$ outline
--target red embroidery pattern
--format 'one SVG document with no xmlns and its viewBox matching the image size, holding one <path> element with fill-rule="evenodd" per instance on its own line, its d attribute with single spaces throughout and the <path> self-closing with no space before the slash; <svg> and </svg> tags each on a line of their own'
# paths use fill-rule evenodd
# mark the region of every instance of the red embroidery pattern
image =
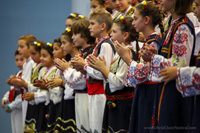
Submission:
<svg viewBox="0 0 200 133">
<path fill-rule="evenodd" d="M 187 51 L 187 47 L 184 45 L 179 46 L 177 45 L 173 45 L 172 48 L 172 53 L 176 54 L 178 56 L 184 56 L 182 55 L 187 54 L 186 49 Z"/>
</svg>

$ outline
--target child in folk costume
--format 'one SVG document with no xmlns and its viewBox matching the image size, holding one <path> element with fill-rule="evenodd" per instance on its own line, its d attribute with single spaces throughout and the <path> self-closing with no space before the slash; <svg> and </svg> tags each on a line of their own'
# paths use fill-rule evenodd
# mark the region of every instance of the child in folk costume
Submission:
<svg viewBox="0 0 200 133">
<path fill-rule="evenodd" d="M 101 132 L 102 130 L 103 114 L 106 100 L 103 81 L 103 76 L 101 72 L 91 67 L 86 63 L 88 58 L 87 56 L 86 61 L 82 58 L 79 58 L 73 61 L 73 65 L 77 70 L 85 68 L 83 69 L 87 72 L 86 78 L 88 93 L 89 118 L 90 126 L 90 132 Z M 98 39 L 98 43 L 95 47 L 92 54 L 93 55 L 97 57 L 101 57 L 104 55 L 105 59 L 107 63 L 107 68 L 110 68 L 110 65 L 113 60 L 114 56 L 114 47 L 112 43 L 109 38 L 108 33 L 110 30 L 112 26 L 112 18 L 110 14 L 106 11 L 102 9 L 100 10 L 96 10 L 90 14 L 90 24 L 89 28 L 91 36 L 93 37 L 97 37 Z"/>
<path fill-rule="evenodd" d="M 67 81 L 67 85 L 74 89 L 75 95 L 75 105 L 76 121 L 77 131 L 82 132 L 88 132 L 90 131 L 89 120 L 88 96 L 87 91 L 86 81 L 85 77 L 85 73 L 81 73 L 81 72 L 69 67 L 64 72 L 64 76 Z M 74 43 L 76 47 L 81 47 L 81 53 L 80 57 L 84 58 L 85 59 L 88 55 L 92 53 L 94 46 L 91 44 L 94 44 L 95 40 L 95 38 L 90 36 L 90 33 L 88 28 L 90 23 L 88 22 L 90 21 L 85 18 L 75 21 L 72 26 L 72 31 L 73 35 L 72 38 Z"/>
<path fill-rule="evenodd" d="M 125 79 L 125 82 L 126 86 L 136 86 L 136 90 L 133 103 L 132 106 L 132 112 L 129 132 L 146 132 L 150 131 L 146 129 L 143 127 L 148 127 L 151 123 L 152 112 L 153 110 L 155 92 L 157 87 L 157 83 L 155 82 L 149 82 L 148 79 L 150 65 L 149 63 L 144 61 L 141 57 L 138 58 L 139 62 L 132 60 L 129 54 L 128 53 L 128 49 L 119 43 L 116 43 L 115 46 L 118 53 L 122 58 L 129 66 L 127 75 Z M 137 5 L 136 9 L 135 10 L 133 22 L 133 26 L 135 27 L 136 31 L 141 32 L 144 34 L 146 44 L 159 50 L 161 48 L 162 44 L 162 40 L 160 37 L 159 33 L 155 32 L 155 26 L 160 25 L 160 28 L 163 29 L 162 24 L 162 16 L 161 12 L 157 6 L 153 3 L 144 1 L 143 3 Z"/>
<path fill-rule="evenodd" d="M 163 0 L 161 3 L 161 7 L 163 11 L 169 11 L 172 16 L 171 26 L 166 34 L 164 43 L 160 55 L 147 56 L 143 56 L 146 61 L 151 61 L 151 70 L 149 78 L 152 81 L 161 82 L 158 85 L 157 95 L 158 95 L 157 101 L 155 107 L 155 115 L 153 118 L 154 122 L 157 122 L 158 126 L 161 127 L 167 126 L 170 127 L 185 127 L 191 124 L 191 119 L 189 114 L 190 112 L 189 102 L 190 98 L 183 98 L 179 92 L 176 88 L 176 82 L 174 79 L 166 84 L 162 83 L 161 81 L 161 77 L 158 78 L 158 72 L 165 67 L 172 66 L 176 66 L 181 67 L 191 65 L 195 65 L 191 63 L 191 57 L 193 56 L 195 39 L 195 35 L 193 23 L 190 20 L 186 15 L 190 11 L 192 4 L 192 0 Z M 182 132 L 188 132 L 188 130 L 178 128 L 171 131 Z M 159 132 L 166 132 L 169 130 L 160 129 Z M 149 48 L 148 49 L 148 45 L 143 52 L 143 53 L 147 52 Z M 189 3 L 183 7 L 182 3 Z"/>
<path fill-rule="evenodd" d="M 45 46 L 45 42 L 41 41 L 42 40 L 37 40 L 30 44 L 29 47 L 30 55 L 32 59 L 35 63 L 35 64 L 32 69 L 31 75 L 31 79 L 30 83 L 25 81 L 26 80 L 21 80 L 22 83 L 24 88 L 28 91 L 25 95 L 24 93 L 23 99 L 28 101 L 28 104 L 26 116 L 24 130 L 26 132 L 35 132 L 37 128 L 36 126 L 38 121 L 37 118 L 38 107 L 39 101 L 36 100 L 37 98 L 41 96 L 37 91 L 38 88 L 34 86 L 33 85 L 38 78 L 42 76 L 42 73 L 47 69 L 43 68 L 43 67 L 40 62 L 40 54 L 41 48 L 44 44 Z"/>
<path fill-rule="evenodd" d="M 50 107 L 48 119 L 47 131 L 48 131 L 52 132 L 50 131 L 59 132 L 63 130 L 61 128 L 62 122 L 60 118 L 62 117 L 63 103 L 63 95 L 65 82 L 64 81 L 61 77 L 61 72 L 58 68 L 55 75 L 55 77 L 53 77 L 49 80 L 47 82 L 47 86 L 54 89 L 51 89 L 50 91 L 52 98 L 50 98 Z M 54 59 L 58 58 L 61 59 L 65 59 L 66 57 L 66 61 L 68 59 L 66 55 L 62 49 L 61 46 L 61 40 L 62 39 L 58 38 L 54 40 L 53 49 L 53 55 Z"/>
<path fill-rule="evenodd" d="M 71 27 L 73 23 L 75 19 L 76 21 L 76 18 L 80 15 L 77 13 L 71 13 L 67 18 L 65 24 L 66 24 L 66 28 L 72 29 L 71 28 Z"/>
<path fill-rule="evenodd" d="M 22 96 L 21 92 L 22 93 L 20 88 L 14 88 L 14 86 L 11 86 L 10 88 L 11 90 L 6 92 L 1 102 L 2 108 L 6 108 L 6 112 L 10 113 L 11 111 L 11 117 L 12 133 L 19 133 L 23 132 L 22 128 L 20 128 L 24 125 L 18 121 L 22 121 Z M 25 61 L 25 58 L 20 54 L 18 50 L 16 50 L 15 53 L 15 63 L 20 70 L 16 75 L 17 77 L 21 77 L 22 72 L 22 68 Z M 9 102 L 11 102 L 7 105 L 4 105 L 8 103 Z M 9 80 L 6 81 L 9 82 Z"/>
<path fill-rule="evenodd" d="M 63 59 L 56 58 L 54 61 L 56 66 L 62 73 L 62 77 L 65 82 L 66 82 L 65 86 L 63 103 L 63 107 L 61 119 L 62 121 L 62 128 L 61 132 L 76 132 L 75 111 L 74 94 L 74 90 L 67 84 L 68 80 L 68 78 L 65 78 L 65 69 L 72 67 L 69 65 L 72 65 L 65 60 Z M 62 43 L 61 47 L 63 50 L 65 54 L 70 54 L 72 58 L 76 57 L 74 56 L 80 54 L 79 48 L 74 45 L 72 38 L 72 33 L 71 29 L 66 29 L 62 34 L 61 39 L 61 43 Z"/>
<path fill-rule="evenodd" d="M 107 68 L 105 60 L 102 61 L 97 59 L 95 56 L 89 56 L 88 61 L 89 65 L 102 72 L 106 81 L 106 86 L 105 90 L 106 96 L 107 102 L 106 100 L 104 115 L 103 124 L 103 128 L 102 132 L 128 132 L 131 111 L 131 107 L 133 99 L 133 94 L 134 88 L 132 87 L 125 87 L 124 83 L 124 79 L 128 70 L 128 65 L 122 60 L 120 56 L 116 53 L 113 61 L 111 64 L 110 69 Z M 132 24 L 133 19 L 130 17 L 120 17 L 120 19 L 116 19 L 114 22 L 111 34 L 111 38 L 113 42 L 116 41 L 120 42 L 118 43 L 123 43 L 127 46 L 126 47 L 131 49 L 132 51 L 131 53 L 134 59 L 137 60 L 137 53 L 133 52 L 133 49 L 130 43 L 133 41 L 137 41 L 139 35 L 135 30 Z M 136 43 L 138 48 L 137 51 L 139 51 L 139 48 L 138 43 Z"/>
<path fill-rule="evenodd" d="M 130 1 L 131 0 L 113 0 L 113 4 L 115 8 L 118 12 L 119 13 L 115 13 L 117 14 L 113 17 L 113 20 L 120 18 L 122 16 L 126 17 L 125 16 L 133 17 L 134 12 L 135 8 L 131 6 Z"/>
<path fill-rule="evenodd" d="M 50 80 L 54 77 L 55 77 L 57 69 L 56 68 L 54 65 L 53 59 L 53 44 L 49 43 L 48 43 L 42 47 L 41 52 L 41 56 L 40 58 L 42 66 L 46 67 L 46 70 L 39 79 L 35 81 L 34 86 L 39 87 L 39 88 L 37 91 L 38 95 L 39 94 L 41 95 L 38 97 L 34 97 L 36 102 L 37 99 L 38 103 L 38 109 L 39 107 L 37 114 L 38 112 L 38 121 L 36 126 L 37 128 L 37 132 L 46 132 L 47 130 L 47 125 L 49 109 L 49 103 L 52 99 L 56 101 L 57 99 L 53 97 L 51 91 L 56 88 L 55 87 L 47 86 L 48 79 L 49 80 Z"/>
<path fill-rule="evenodd" d="M 16 76 L 11 77 L 10 80 L 9 84 L 10 84 L 16 87 L 20 87 L 24 86 L 20 83 L 22 83 L 21 80 L 24 80 L 29 83 L 31 78 L 31 72 L 32 68 L 34 65 L 35 64 L 33 60 L 31 59 L 29 49 L 29 44 L 36 40 L 36 38 L 32 35 L 23 35 L 25 36 L 21 36 L 18 41 L 18 50 L 20 54 L 22 54 L 23 57 L 26 58 L 26 61 L 23 65 L 23 69 L 21 78 L 17 78 Z M 24 123 L 25 123 L 25 119 L 26 115 L 28 102 L 27 101 L 22 99 L 22 123 Z M 23 89 L 23 93 L 26 93 L 27 91 L 24 87 Z M 22 130 L 24 129 L 24 124 L 23 125 Z"/>
</svg>

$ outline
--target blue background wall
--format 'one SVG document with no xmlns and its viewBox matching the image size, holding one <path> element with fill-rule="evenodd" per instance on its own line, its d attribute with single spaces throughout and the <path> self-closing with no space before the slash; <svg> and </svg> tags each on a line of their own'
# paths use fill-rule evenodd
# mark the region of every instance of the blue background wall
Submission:
<svg viewBox="0 0 200 133">
<path fill-rule="evenodd" d="M 46 41 L 52 42 L 55 38 L 59 37 L 61 33 L 65 28 L 65 21 L 67 17 L 72 11 L 71 7 L 72 3 L 71 0 L 11 0 L 0 0 L 0 100 L 4 94 L 9 88 L 5 81 L 8 79 L 11 74 L 15 74 L 18 70 L 14 62 L 14 52 L 17 48 L 17 42 L 19 37 L 25 34 L 33 34 L 39 39 Z M 10 133 L 11 129 L 10 114 L 6 113 L 0 106 L 0 133 Z"/>
</svg>

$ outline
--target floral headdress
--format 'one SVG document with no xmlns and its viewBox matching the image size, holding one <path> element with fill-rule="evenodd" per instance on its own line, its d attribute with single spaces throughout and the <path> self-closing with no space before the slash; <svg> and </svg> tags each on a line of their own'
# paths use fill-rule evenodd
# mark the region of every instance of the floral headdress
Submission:
<svg viewBox="0 0 200 133">
<path fill-rule="evenodd" d="M 126 20 L 123 15 L 122 17 L 121 15 L 120 19 L 122 23 L 126 23 Z"/>
<path fill-rule="evenodd" d="M 70 28 L 66 28 L 66 30 L 65 31 L 71 35 L 72 35 L 72 32 Z"/>
<path fill-rule="evenodd" d="M 74 13 L 71 13 L 70 16 L 72 16 L 74 18 L 78 17 L 78 15 Z"/>
<path fill-rule="evenodd" d="M 85 17 L 86 16 L 80 15 L 78 15 L 79 18 L 84 19 Z"/>
<path fill-rule="evenodd" d="M 148 8 L 147 3 L 148 2 L 144 1 L 142 2 L 144 10 L 145 11 L 147 11 Z"/>
<path fill-rule="evenodd" d="M 38 47 L 42 47 L 41 43 L 39 43 L 36 41 L 35 41 L 32 43 Z"/>
<path fill-rule="evenodd" d="M 53 48 L 53 44 L 48 42 L 47 41 L 47 45 L 52 48 Z"/>
</svg>

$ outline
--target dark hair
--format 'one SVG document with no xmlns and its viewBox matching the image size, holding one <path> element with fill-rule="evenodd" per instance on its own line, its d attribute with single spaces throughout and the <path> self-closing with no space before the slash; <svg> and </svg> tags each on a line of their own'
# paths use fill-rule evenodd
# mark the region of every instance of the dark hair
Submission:
<svg viewBox="0 0 200 133">
<path fill-rule="evenodd" d="M 17 55 L 21 55 L 17 49 L 14 54 L 16 56 Z"/>
<path fill-rule="evenodd" d="M 163 13 L 156 4 L 150 1 L 146 1 L 147 5 L 146 4 L 146 9 L 143 4 L 144 3 L 141 3 L 136 6 L 136 10 L 138 10 L 141 16 L 142 15 L 143 17 L 148 16 L 150 17 L 152 22 L 152 26 L 155 28 L 158 24 L 161 30 L 162 36 L 163 38 L 164 36 L 164 28 L 162 23 L 163 19 Z"/>
<path fill-rule="evenodd" d="M 45 42 L 41 40 L 37 40 L 35 41 L 31 43 L 30 42 L 30 46 L 34 46 L 35 50 L 39 52 L 40 52 L 42 47 L 47 44 L 45 43 L 47 42 Z"/>
<path fill-rule="evenodd" d="M 62 45 L 61 40 L 60 38 L 56 38 L 56 40 L 55 38 L 53 42 L 56 43 L 58 43 L 61 48 L 61 43 Z"/>
<path fill-rule="evenodd" d="M 91 37 L 90 32 L 88 26 L 89 28 L 90 23 L 88 19 L 81 19 L 79 20 L 74 22 L 72 26 L 72 33 L 74 34 L 78 34 L 80 33 L 82 38 L 87 38 L 87 43 L 89 44 L 93 44 L 95 42 L 95 38 L 93 37 Z"/>
<path fill-rule="evenodd" d="M 110 13 L 104 9 L 98 9 L 96 10 L 90 14 L 89 20 L 90 19 L 94 19 L 100 24 L 105 23 L 106 25 L 106 31 L 109 32 L 112 27 L 113 21 Z"/>
<path fill-rule="evenodd" d="M 52 43 L 48 43 L 47 41 L 46 45 L 43 45 L 41 49 L 45 49 L 51 56 L 53 59 L 53 44 Z"/>
<path fill-rule="evenodd" d="M 27 47 L 29 47 L 29 44 L 32 43 L 32 42 L 37 40 L 36 37 L 30 34 L 26 34 L 28 35 L 24 35 L 19 38 L 19 40 L 25 40 L 26 42 Z"/>
<path fill-rule="evenodd" d="M 104 6 L 105 2 L 105 0 L 90 0 L 92 1 L 96 1 L 100 4 L 98 5 Z"/>
<path fill-rule="evenodd" d="M 81 14 L 77 13 L 72 13 L 66 18 L 68 19 L 72 19 L 76 18 Z"/>
<path fill-rule="evenodd" d="M 178 15 L 185 15 L 190 12 L 192 11 L 192 7 L 194 0 L 176 0 L 174 7 L 174 12 Z"/>
<path fill-rule="evenodd" d="M 120 28 L 121 32 L 128 32 L 129 34 L 129 36 L 127 40 L 124 40 L 129 43 L 130 43 L 134 41 L 136 41 L 136 51 L 138 55 L 138 52 L 140 49 L 138 42 L 139 34 L 132 25 L 133 18 L 131 17 L 120 17 L 120 18 L 115 20 L 114 23 L 118 25 Z"/>
<path fill-rule="evenodd" d="M 67 40 L 72 43 L 73 41 L 72 37 L 72 33 L 71 29 L 66 29 L 62 34 L 66 40 Z"/>
</svg>

